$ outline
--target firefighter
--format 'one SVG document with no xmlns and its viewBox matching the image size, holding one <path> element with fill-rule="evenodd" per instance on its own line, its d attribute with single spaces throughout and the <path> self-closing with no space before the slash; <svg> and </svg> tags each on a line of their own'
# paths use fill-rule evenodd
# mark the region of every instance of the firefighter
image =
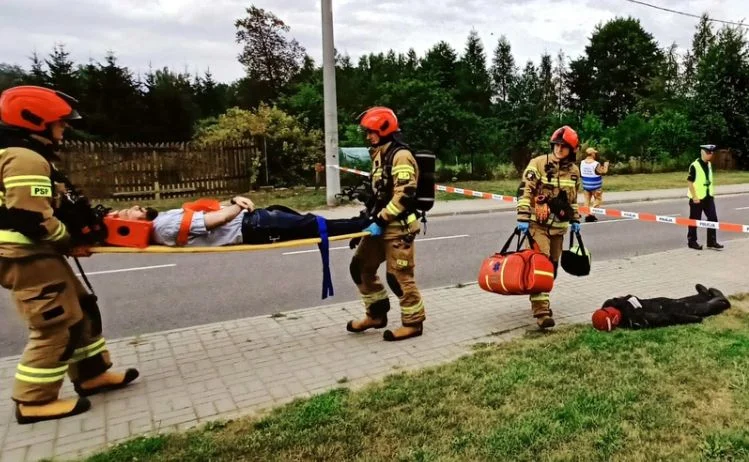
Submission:
<svg viewBox="0 0 749 462">
<path fill-rule="evenodd" d="M 7 90 L 0 95 L 0 284 L 10 291 L 20 314 L 29 328 L 29 340 L 17 367 L 12 395 L 16 408 L 16 420 L 21 424 L 61 418 L 83 413 L 91 407 L 87 396 L 126 385 L 137 378 L 138 370 L 130 369 L 123 373 L 108 371 L 112 365 L 102 332 L 101 317 L 95 296 L 86 291 L 65 259 L 65 255 L 82 256 L 87 255 L 74 247 L 66 225 L 55 217 L 54 213 L 65 187 L 55 180 L 61 178 L 52 162 L 59 159 L 55 152 L 69 121 L 82 118 L 73 106 L 78 102 L 66 94 L 42 87 L 18 86 Z M 60 399 L 58 395 L 67 372 L 80 398 L 74 399 Z"/>
<path fill-rule="evenodd" d="M 575 153 L 579 145 L 578 134 L 568 126 L 563 126 L 555 131 L 551 137 L 553 153 L 539 156 L 532 159 L 524 171 L 521 186 L 522 196 L 518 199 L 517 214 L 517 229 L 524 233 L 528 233 L 538 245 L 541 252 L 550 258 L 554 266 L 554 277 L 556 277 L 565 234 L 570 227 L 573 232 L 580 232 L 580 216 L 578 211 L 577 196 L 581 181 Z M 555 325 L 551 308 L 549 292 L 530 295 L 532 312 L 540 328 L 545 329 Z"/>
<path fill-rule="evenodd" d="M 415 245 L 414 240 L 420 229 L 415 205 L 418 175 L 418 165 L 412 153 L 401 140 L 397 117 L 392 110 L 382 107 L 374 107 L 360 115 L 360 124 L 371 146 L 370 152 L 372 163 L 371 175 L 373 194 L 368 212 L 373 221 L 365 230 L 372 234 L 362 238 L 350 264 L 351 275 L 359 290 L 366 310 L 364 319 L 348 321 L 347 328 L 348 332 L 361 332 L 371 328 L 384 328 L 387 324 L 387 314 L 390 308 L 388 294 L 377 274 L 381 262 L 386 262 L 386 282 L 399 299 L 402 326 L 393 331 L 386 330 L 382 337 L 387 341 L 397 341 L 421 335 L 425 316 L 423 300 L 414 280 L 415 257 Z"/>
</svg>

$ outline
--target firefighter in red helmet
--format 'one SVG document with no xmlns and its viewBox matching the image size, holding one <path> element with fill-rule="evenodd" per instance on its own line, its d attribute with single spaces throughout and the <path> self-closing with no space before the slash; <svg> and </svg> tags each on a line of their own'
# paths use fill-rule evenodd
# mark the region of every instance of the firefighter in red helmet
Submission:
<svg viewBox="0 0 749 462">
<path fill-rule="evenodd" d="M 419 172 L 417 162 L 406 144 L 401 140 L 397 117 L 391 109 L 383 107 L 373 107 L 361 114 L 359 121 L 371 145 L 370 153 L 372 161 L 371 178 L 374 198 L 369 213 L 374 222 L 365 230 L 372 234 L 362 239 L 350 264 L 351 275 L 359 290 L 366 310 L 365 319 L 348 321 L 347 330 L 351 332 L 361 332 L 371 328 L 384 328 L 387 324 L 387 314 L 390 308 L 388 294 L 377 274 L 380 265 L 386 261 L 386 278 L 388 285 L 400 301 L 402 327 L 392 331 L 386 330 L 383 335 L 385 341 L 397 341 L 421 335 L 425 313 L 423 301 L 414 279 L 414 240 L 420 229 L 415 207 L 417 186 Z"/>
<path fill-rule="evenodd" d="M 123 373 L 110 372 L 111 363 L 105 341 L 101 334 L 102 324 L 96 296 L 86 291 L 65 259 L 64 255 L 79 255 L 73 247 L 68 229 L 54 214 L 66 186 L 55 180 L 62 178 L 52 163 L 58 159 L 55 151 L 70 121 L 82 118 L 75 108 L 77 101 L 66 94 L 46 88 L 31 86 L 18 86 L 4 91 L 0 97 L 0 285 L 11 291 L 14 301 L 29 330 L 29 340 L 17 367 L 12 397 L 16 404 L 16 419 L 21 424 L 66 417 L 82 413 L 91 408 L 86 396 L 126 385 L 138 376 L 137 370 L 129 369 Z M 59 392 L 66 373 L 70 377 L 80 398 L 76 399 L 59 399 Z"/>
<path fill-rule="evenodd" d="M 577 195 L 581 182 L 579 169 L 576 164 L 576 152 L 579 146 L 578 134 L 570 126 L 563 126 L 554 132 L 550 140 L 553 149 L 553 153 L 537 156 L 531 160 L 523 173 L 517 209 L 517 227 L 520 231 L 529 233 L 539 247 L 540 251 L 550 258 L 554 266 L 554 276 L 556 277 L 565 234 L 570 227 L 574 233 L 580 230 L 580 218 L 578 210 Z M 555 323 L 550 305 L 550 293 L 531 294 L 530 299 L 533 315 L 542 329 L 553 327 Z"/>
</svg>

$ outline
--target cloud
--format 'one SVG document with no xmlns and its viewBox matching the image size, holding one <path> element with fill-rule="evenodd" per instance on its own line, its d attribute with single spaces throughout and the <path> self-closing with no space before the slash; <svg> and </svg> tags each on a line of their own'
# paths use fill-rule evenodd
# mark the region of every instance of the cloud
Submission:
<svg viewBox="0 0 749 462">
<path fill-rule="evenodd" d="M 459 53 L 463 51 L 469 31 L 477 30 L 489 58 L 501 34 L 507 35 L 517 62 L 538 61 L 544 51 L 555 55 L 560 48 L 572 59 L 580 55 L 597 25 L 618 16 L 638 18 L 664 49 L 675 41 L 683 51 L 690 46 L 697 19 L 657 10 L 623 0 L 505 0 L 501 2 L 494 0 L 386 0 L 375 2 L 356 0 L 335 0 L 333 5 L 335 45 L 339 52 L 349 54 L 355 62 L 363 54 L 391 50 L 405 53 L 412 47 L 420 56 L 440 40 L 448 41 Z M 230 81 L 243 76 L 243 70 L 236 58 L 242 48 L 235 41 L 234 21 L 244 15 L 251 2 L 240 0 L 79 0 L 62 4 L 51 0 L 3 0 L 0 22 L 0 56 L 3 61 L 28 67 L 28 58 L 34 50 L 45 57 L 56 43 L 64 43 L 77 63 L 84 63 L 91 59 L 102 61 L 108 49 L 114 51 L 121 63 L 137 73 L 144 73 L 150 64 L 157 68 L 167 66 L 177 71 L 202 72 L 209 68 L 218 80 Z M 255 5 L 273 12 L 291 27 L 291 33 L 319 64 L 322 58 L 320 0 L 258 0 Z M 749 4 L 743 0 L 657 0 L 659 6 L 700 14 L 708 10 L 712 17 L 735 21 L 749 16 Z"/>
</svg>

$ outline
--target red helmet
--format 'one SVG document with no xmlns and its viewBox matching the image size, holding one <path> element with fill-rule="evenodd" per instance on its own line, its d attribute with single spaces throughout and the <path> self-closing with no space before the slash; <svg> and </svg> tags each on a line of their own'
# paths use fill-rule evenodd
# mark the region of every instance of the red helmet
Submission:
<svg viewBox="0 0 749 462">
<path fill-rule="evenodd" d="M 46 130 L 49 124 L 56 121 L 81 119 L 80 115 L 73 107 L 79 101 L 61 92 L 37 86 L 18 86 L 6 90 L 0 96 L 0 120 L 3 124 L 39 132 Z"/>
<path fill-rule="evenodd" d="M 605 307 L 595 311 L 592 316 L 592 322 L 595 329 L 602 331 L 611 331 L 618 326 L 621 321 L 621 313 L 618 309 L 611 307 Z"/>
<path fill-rule="evenodd" d="M 373 131 L 381 137 L 385 137 L 394 133 L 399 129 L 397 117 L 393 111 L 386 107 L 381 107 L 379 106 L 370 108 L 360 115 L 360 126 L 367 130 Z"/>
<path fill-rule="evenodd" d="M 579 143 L 579 139 L 577 133 L 569 126 L 565 125 L 555 131 L 551 137 L 550 142 L 553 144 L 564 144 L 568 146 L 573 150 L 578 148 Z"/>
</svg>

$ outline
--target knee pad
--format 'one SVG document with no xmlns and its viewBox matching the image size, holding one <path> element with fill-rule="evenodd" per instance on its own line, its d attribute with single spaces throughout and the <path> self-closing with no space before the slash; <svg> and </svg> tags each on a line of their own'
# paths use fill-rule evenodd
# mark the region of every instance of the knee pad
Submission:
<svg viewBox="0 0 749 462">
<path fill-rule="evenodd" d="M 68 340 L 65 349 L 59 358 L 59 362 L 65 362 L 71 359 L 77 346 L 80 342 L 83 335 L 84 323 L 84 319 L 80 320 L 68 328 Z"/>
<path fill-rule="evenodd" d="M 388 298 L 384 298 L 386 299 L 379 300 L 371 304 L 369 308 L 369 312 L 373 317 L 378 318 L 385 316 L 390 309 L 390 302 Z"/>
<path fill-rule="evenodd" d="M 403 296 L 403 291 L 397 279 L 393 273 L 387 272 L 386 275 L 386 280 L 388 285 L 395 295 L 399 298 Z"/>
<path fill-rule="evenodd" d="M 349 268 L 351 277 L 354 282 L 358 285 L 362 283 L 361 269 L 361 265 L 359 260 L 355 255 L 351 260 Z"/>
<path fill-rule="evenodd" d="M 83 312 L 89 317 L 91 324 L 91 335 L 95 337 L 102 333 L 102 320 L 100 310 L 97 303 L 98 297 L 92 294 L 87 294 L 79 297 L 79 303 Z"/>
</svg>

